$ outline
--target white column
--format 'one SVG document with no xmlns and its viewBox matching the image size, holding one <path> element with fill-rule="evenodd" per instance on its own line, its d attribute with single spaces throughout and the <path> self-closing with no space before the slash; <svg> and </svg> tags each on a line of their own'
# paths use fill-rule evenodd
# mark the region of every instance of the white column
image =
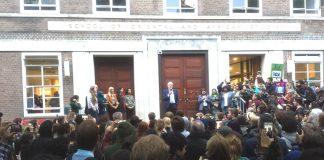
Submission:
<svg viewBox="0 0 324 160">
<path fill-rule="evenodd" d="M 82 107 L 86 106 L 85 105 L 85 98 L 89 91 L 91 85 L 95 84 L 95 80 L 94 67 L 93 55 L 88 52 L 74 52 L 72 53 L 73 71 L 73 83 L 74 93 L 75 95 L 79 95 L 79 100 Z M 82 110 L 82 114 L 84 112 L 83 108 Z"/>
</svg>

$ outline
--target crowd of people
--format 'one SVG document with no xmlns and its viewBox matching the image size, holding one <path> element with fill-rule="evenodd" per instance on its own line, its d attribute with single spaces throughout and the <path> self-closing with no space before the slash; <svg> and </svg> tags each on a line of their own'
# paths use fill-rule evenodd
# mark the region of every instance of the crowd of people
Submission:
<svg viewBox="0 0 324 160">
<path fill-rule="evenodd" d="M 90 94 L 86 97 L 87 104 L 90 109 L 86 118 L 78 113 L 81 108 L 78 102 L 78 96 L 71 97 L 71 111 L 67 116 L 45 121 L 39 125 L 33 120 L 28 127 L 23 127 L 19 118 L 8 124 L 1 124 L 0 133 L 0 159 L 45 160 L 89 160 L 93 159 L 102 160 L 195 160 L 203 159 L 214 160 L 319 160 L 324 160 L 324 90 L 319 88 L 310 88 L 305 80 L 296 82 L 296 86 L 286 86 L 283 93 L 277 93 L 271 77 L 265 82 L 258 76 L 254 82 L 247 80 L 243 83 L 231 84 L 224 81 L 217 88 L 212 90 L 211 95 L 207 95 L 207 91 L 203 90 L 202 94 L 198 96 L 198 113 L 192 117 L 186 117 L 182 111 L 178 110 L 176 105 L 178 97 L 177 92 L 172 89 L 173 84 L 169 83 L 169 90 L 164 90 L 169 109 L 162 118 L 157 119 L 154 112 L 147 114 L 149 121 L 144 121 L 132 113 L 126 117 L 123 110 L 118 110 L 118 101 L 113 88 L 109 88 L 108 96 L 103 98 L 98 95 L 96 86 L 90 87 Z M 103 104 L 117 106 L 113 112 L 100 110 L 98 104 L 101 100 Z M 244 99 L 244 113 L 237 103 L 237 97 Z M 106 114 L 98 114 L 102 111 Z"/>
</svg>

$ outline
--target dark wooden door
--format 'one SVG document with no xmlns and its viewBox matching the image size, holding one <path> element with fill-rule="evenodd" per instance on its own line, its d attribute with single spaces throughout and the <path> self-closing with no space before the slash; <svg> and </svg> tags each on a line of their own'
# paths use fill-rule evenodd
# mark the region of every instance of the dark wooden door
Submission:
<svg viewBox="0 0 324 160">
<path fill-rule="evenodd" d="M 115 88 L 115 92 L 116 92 L 118 88 L 124 88 L 124 91 L 128 88 L 134 89 L 134 79 L 133 72 L 134 74 L 133 63 L 133 57 L 96 57 L 94 58 L 95 70 L 95 79 L 96 83 L 98 86 L 99 90 L 104 91 L 105 94 L 107 94 L 109 86 L 113 86 Z"/>
<path fill-rule="evenodd" d="M 171 54 L 162 54 L 161 57 L 161 84 L 160 89 L 167 88 L 167 83 L 171 80 L 174 84 L 174 88 L 178 90 L 180 98 L 179 99 L 179 104 L 178 109 L 184 112 L 188 116 L 193 116 L 198 111 L 197 106 L 198 96 L 201 92 L 201 88 L 208 88 L 206 80 L 207 80 L 206 67 L 205 54 L 175 54 L 177 55 Z M 164 110 L 162 103 L 161 104 L 160 106 L 162 115 Z M 162 102 L 162 96 L 160 101 Z"/>
</svg>

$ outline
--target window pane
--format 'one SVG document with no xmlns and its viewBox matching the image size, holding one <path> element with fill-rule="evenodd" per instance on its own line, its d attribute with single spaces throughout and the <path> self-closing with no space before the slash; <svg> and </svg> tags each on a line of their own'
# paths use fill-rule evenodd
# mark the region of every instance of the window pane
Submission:
<svg viewBox="0 0 324 160">
<path fill-rule="evenodd" d="M 96 0 L 96 4 L 99 5 L 110 5 L 109 0 Z"/>
<path fill-rule="evenodd" d="M 24 10 L 39 10 L 39 7 L 38 6 L 32 7 L 34 6 L 26 6 L 25 5 Z"/>
<path fill-rule="evenodd" d="M 45 96 L 46 97 L 59 97 L 59 88 L 46 88 L 48 87 L 44 88 Z"/>
<path fill-rule="evenodd" d="M 240 63 L 234 63 L 236 64 L 231 64 L 230 67 L 230 75 L 237 75 L 241 74 L 241 67 Z"/>
<path fill-rule="evenodd" d="M 33 97 L 33 88 L 31 86 L 30 88 L 26 88 L 27 97 Z"/>
<path fill-rule="evenodd" d="M 27 82 L 27 86 L 42 85 L 42 78 L 40 77 L 26 77 Z"/>
<path fill-rule="evenodd" d="M 309 70 L 310 71 L 320 71 L 320 63 L 311 63 L 313 64 L 308 64 Z"/>
<path fill-rule="evenodd" d="M 257 9 L 247 9 L 247 13 L 259 13 L 259 10 Z"/>
<path fill-rule="evenodd" d="M 233 13 L 245 13 L 245 9 L 233 9 Z"/>
<path fill-rule="evenodd" d="M 296 63 L 295 66 L 295 70 L 298 71 L 307 71 L 307 64 L 303 63 Z"/>
<path fill-rule="evenodd" d="M 58 64 L 58 60 L 57 56 L 26 56 L 25 59 L 25 64 L 28 65 L 56 65 Z"/>
<path fill-rule="evenodd" d="M 44 85 L 53 85 L 58 86 L 59 84 L 59 77 L 57 76 L 45 76 L 44 79 Z"/>
<path fill-rule="evenodd" d="M 244 7 L 245 9 L 245 0 L 233 0 L 233 8 L 240 8 Z"/>
<path fill-rule="evenodd" d="M 60 107 L 60 98 L 46 98 L 46 102 L 47 102 L 45 106 L 46 108 L 51 107 Z"/>
<path fill-rule="evenodd" d="M 193 0 L 181 0 L 181 7 L 186 8 L 194 8 L 195 5 L 195 1 Z"/>
<path fill-rule="evenodd" d="M 26 66 L 26 75 L 28 76 L 33 75 L 37 75 L 41 76 L 41 67 L 39 66 Z"/>
<path fill-rule="evenodd" d="M 315 7 L 316 5 L 316 1 L 318 0 L 306 0 L 306 9 L 316 9 Z"/>
<path fill-rule="evenodd" d="M 107 8 L 98 8 L 95 10 L 100 11 L 111 11 L 111 8 L 109 7 Z"/>
<path fill-rule="evenodd" d="M 126 0 L 113 0 L 113 6 L 126 6 Z"/>
<path fill-rule="evenodd" d="M 179 7 L 180 0 L 179 2 L 179 0 L 166 0 L 166 7 Z"/>
<path fill-rule="evenodd" d="M 33 108 L 34 106 L 33 98 L 34 100 L 33 96 L 32 98 L 27 98 L 27 108 Z"/>
<path fill-rule="evenodd" d="M 301 9 L 297 10 L 294 10 L 293 13 L 298 14 L 305 14 L 305 9 Z"/>
<path fill-rule="evenodd" d="M 167 12 L 175 13 L 179 13 L 181 11 L 178 9 L 167 9 Z"/>
<path fill-rule="evenodd" d="M 181 12 L 188 13 L 194 13 L 194 9 L 181 9 Z"/>
<path fill-rule="evenodd" d="M 304 4 L 304 0 L 293 0 L 293 8 L 305 8 Z"/>
<path fill-rule="evenodd" d="M 42 0 L 42 2 L 41 0 L 42 4 L 56 4 L 56 0 Z"/>
<path fill-rule="evenodd" d="M 34 88 L 34 103 L 36 108 L 39 107 L 37 108 L 42 108 L 43 106 L 42 92 L 42 88 Z"/>
<path fill-rule="evenodd" d="M 309 86 L 321 86 L 321 83 L 317 81 L 310 81 L 308 82 Z"/>
<path fill-rule="evenodd" d="M 259 7 L 259 0 L 248 0 L 248 7 Z"/>
<path fill-rule="evenodd" d="M 41 7 L 41 10 L 56 10 L 56 7 Z"/>
<path fill-rule="evenodd" d="M 318 14 L 318 10 L 307 10 L 306 13 L 309 14 Z"/>
<path fill-rule="evenodd" d="M 24 0 L 24 4 L 38 4 L 39 0 Z"/>
<path fill-rule="evenodd" d="M 117 12 L 126 12 L 126 8 L 113 8 L 112 11 Z"/>
<path fill-rule="evenodd" d="M 295 73 L 295 80 L 306 80 L 307 78 L 307 73 L 305 72 L 303 73 Z"/>
<path fill-rule="evenodd" d="M 58 75 L 58 67 L 56 66 L 47 66 L 43 68 L 43 71 L 44 75 Z"/>
<path fill-rule="evenodd" d="M 309 79 L 310 80 L 320 80 L 320 72 L 310 72 L 308 73 Z"/>
</svg>

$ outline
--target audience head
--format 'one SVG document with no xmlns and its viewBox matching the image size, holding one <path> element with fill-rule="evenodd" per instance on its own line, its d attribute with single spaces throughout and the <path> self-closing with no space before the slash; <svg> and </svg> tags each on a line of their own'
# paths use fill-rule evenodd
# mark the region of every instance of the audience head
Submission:
<svg viewBox="0 0 324 160">
<path fill-rule="evenodd" d="M 196 121 L 193 121 L 191 126 L 190 135 L 195 136 L 200 136 L 204 134 L 205 130 L 204 124 L 199 120 L 194 120 Z"/>
<path fill-rule="evenodd" d="M 171 127 L 171 119 L 168 117 L 164 117 L 163 119 L 165 128 L 169 127 L 170 129 Z"/>
<path fill-rule="evenodd" d="M 113 119 L 114 121 L 118 121 L 123 120 L 123 117 L 121 112 L 117 112 L 113 113 Z"/>
<path fill-rule="evenodd" d="M 49 120 L 44 121 L 41 125 L 40 124 L 39 131 L 40 137 L 53 137 L 52 129 L 53 127 L 53 122 Z"/>
<path fill-rule="evenodd" d="M 139 123 L 142 122 L 141 118 L 140 120 L 138 116 L 133 115 L 129 120 L 130 124 L 131 124 L 136 128 L 137 128 Z"/>
<path fill-rule="evenodd" d="M 231 160 L 230 155 L 229 145 L 225 139 L 221 135 L 217 134 L 216 134 L 209 139 L 207 143 L 207 153 L 206 153 L 208 160 Z"/>
<path fill-rule="evenodd" d="M 179 116 L 174 116 L 171 121 L 171 124 L 173 131 L 177 132 L 181 132 L 184 131 L 185 124 L 183 118 Z"/>
<path fill-rule="evenodd" d="M 183 157 L 185 152 L 185 147 L 187 143 L 186 138 L 181 133 L 177 132 L 173 132 L 169 134 L 166 140 L 166 141 L 169 146 L 170 147 L 169 152 L 170 153 L 172 157 L 176 155 L 180 157 Z"/>
<path fill-rule="evenodd" d="M 173 118 L 174 114 L 173 113 L 169 111 L 170 112 L 166 112 L 165 115 L 165 117 L 167 117 L 171 119 Z"/>
<path fill-rule="evenodd" d="M 150 135 L 143 137 L 137 141 L 134 145 L 132 149 L 131 158 L 131 160 L 167 160 L 168 158 L 168 153 L 169 147 L 165 143 L 159 136 L 155 135 Z"/>
<path fill-rule="evenodd" d="M 149 120 L 153 120 L 157 117 L 156 116 L 154 112 L 150 112 L 148 115 Z"/>
<path fill-rule="evenodd" d="M 243 147 L 242 140 L 239 136 L 232 133 L 232 134 L 227 135 L 225 138 L 227 142 L 229 145 L 229 149 L 231 160 L 236 160 L 240 159 L 241 155 L 243 152 Z"/>
<path fill-rule="evenodd" d="M 85 120 L 80 124 L 76 133 L 76 141 L 78 148 L 85 150 L 87 150 L 92 151 L 96 144 L 98 139 L 98 134 L 99 132 L 97 126 L 95 122 L 91 120 Z"/>
</svg>

